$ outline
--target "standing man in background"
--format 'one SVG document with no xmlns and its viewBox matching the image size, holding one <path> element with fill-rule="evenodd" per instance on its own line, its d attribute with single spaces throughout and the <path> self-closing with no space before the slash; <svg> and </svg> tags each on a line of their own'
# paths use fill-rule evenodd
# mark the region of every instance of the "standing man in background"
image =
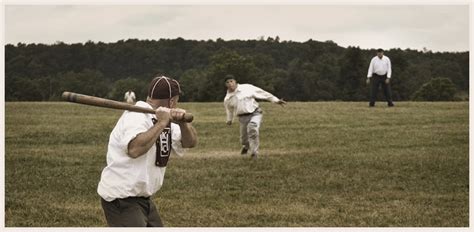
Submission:
<svg viewBox="0 0 474 232">
<path fill-rule="evenodd" d="M 366 83 L 370 84 L 372 78 L 372 82 L 370 94 L 370 101 L 369 106 L 374 107 L 379 86 L 381 86 L 387 102 L 389 107 L 393 107 L 394 105 L 392 101 L 390 84 L 391 74 L 392 73 L 391 68 L 391 64 L 390 60 L 384 53 L 383 49 L 379 48 L 377 51 L 377 56 L 373 57 L 370 63 L 368 71 Z"/>
<path fill-rule="evenodd" d="M 128 103 L 131 104 L 135 104 L 136 98 L 135 94 L 132 90 L 128 90 L 125 94 L 124 96 L 124 100 Z"/>
<path fill-rule="evenodd" d="M 259 128 L 262 120 L 263 112 L 259 107 L 258 102 L 254 99 L 266 100 L 278 104 L 282 106 L 286 104 L 284 100 L 280 99 L 256 86 L 249 84 L 238 84 L 233 75 L 227 75 L 225 78 L 225 84 L 227 88 L 227 93 L 224 100 L 224 104 L 227 116 L 227 125 L 231 125 L 235 114 L 238 116 L 240 124 L 240 139 L 242 146 L 241 154 L 244 155 L 250 150 L 251 156 L 253 158 L 257 158 L 259 145 Z"/>
<path fill-rule="evenodd" d="M 191 124 L 183 121 L 185 110 L 177 108 L 180 91 L 180 84 L 175 80 L 167 77 L 161 76 L 153 79 L 148 87 L 148 96 L 146 102 L 138 101 L 135 105 L 156 110 L 155 114 L 125 111 L 116 124 L 109 137 L 107 153 L 107 166 L 103 169 L 97 191 L 101 198 L 101 202 L 108 225 L 114 227 L 159 227 L 163 225 L 157 209 L 151 197 L 162 187 L 169 156 L 175 154 L 180 156 L 184 154 L 184 148 L 190 148 L 195 146 L 197 142 L 197 132 Z"/>
</svg>

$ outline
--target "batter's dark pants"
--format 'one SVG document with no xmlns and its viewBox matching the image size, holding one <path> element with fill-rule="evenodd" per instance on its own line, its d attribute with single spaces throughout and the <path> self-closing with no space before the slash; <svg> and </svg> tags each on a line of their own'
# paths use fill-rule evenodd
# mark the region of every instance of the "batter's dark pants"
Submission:
<svg viewBox="0 0 474 232">
<path fill-rule="evenodd" d="M 387 75 L 378 75 L 374 73 L 371 79 L 371 84 L 370 101 L 369 106 L 374 106 L 375 104 L 376 98 L 378 91 L 378 90 L 381 85 L 386 100 L 388 104 L 388 106 L 393 106 L 393 102 L 392 101 L 390 84 L 386 84 L 385 81 L 387 79 Z"/>
<path fill-rule="evenodd" d="M 105 215 L 108 226 L 113 227 L 163 227 L 162 221 L 154 204 L 150 198 L 140 197 L 128 197 L 130 198 L 118 199 L 113 200 L 115 201 L 108 202 L 101 198 L 101 202 Z"/>
</svg>

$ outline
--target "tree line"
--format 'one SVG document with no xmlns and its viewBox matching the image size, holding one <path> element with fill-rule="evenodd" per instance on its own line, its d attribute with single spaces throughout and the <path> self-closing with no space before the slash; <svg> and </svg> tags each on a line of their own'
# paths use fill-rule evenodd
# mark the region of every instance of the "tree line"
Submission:
<svg viewBox="0 0 474 232">
<path fill-rule="evenodd" d="M 58 101 L 63 90 L 118 100 L 122 100 L 124 93 L 130 89 L 136 92 L 138 99 L 145 100 L 148 82 L 156 75 L 164 75 L 180 80 L 183 92 L 180 101 L 222 101 L 225 95 L 224 78 L 228 73 L 234 75 L 238 82 L 254 84 L 286 100 L 293 101 L 364 101 L 368 100 L 369 88 L 365 82 L 369 61 L 376 53 L 375 49 L 361 49 L 357 47 L 344 48 L 331 41 L 324 42 L 309 40 L 305 42 L 281 41 L 278 37 L 274 38 L 268 37 L 255 40 L 186 40 L 182 38 L 172 39 L 146 40 L 131 39 L 118 41 L 114 43 L 92 42 L 68 44 L 61 42 L 49 45 L 43 44 L 5 44 L 5 101 Z M 416 100 L 468 100 L 469 78 L 469 52 L 435 52 L 396 48 L 384 51 L 392 62 L 392 93 L 395 101 Z"/>
</svg>

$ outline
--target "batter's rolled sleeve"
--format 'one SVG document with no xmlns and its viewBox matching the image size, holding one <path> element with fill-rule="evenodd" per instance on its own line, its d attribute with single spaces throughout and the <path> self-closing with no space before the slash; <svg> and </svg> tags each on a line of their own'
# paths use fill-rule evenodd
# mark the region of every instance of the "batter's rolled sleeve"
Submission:
<svg viewBox="0 0 474 232">
<path fill-rule="evenodd" d="M 173 150 L 175 154 L 179 156 L 183 156 L 185 153 L 185 148 L 183 148 L 181 138 L 182 138 L 181 133 L 181 131 L 179 125 L 173 123 L 171 124 L 172 138 L 172 152 Z"/>
<path fill-rule="evenodd" d="M 121 123 L 120 127 L 117 129 L 122 130 L 122 136 L 119 141 L 122 148 L 128 152 L 128 144 L 137 136 L 141 133 L 143 133 L 147 131 L 149 127 L 147 125 L 147 118 L 145 114 L 141 113 L 132 112 L 126 111 L 124 116 L 120 122 L 118 123 Z"/>
</svg>

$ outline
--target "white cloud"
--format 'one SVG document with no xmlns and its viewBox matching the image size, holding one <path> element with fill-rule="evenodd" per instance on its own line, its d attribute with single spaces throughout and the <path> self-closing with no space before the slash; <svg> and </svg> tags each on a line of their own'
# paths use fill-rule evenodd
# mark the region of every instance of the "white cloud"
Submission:
<svg viewBox="0 0 474 232">
<path fill-rule="evenodd" d="M 164 5 L 80 5 L 62 6 L 46 5 L 34 6 L 22 5 L 16 6 L 6 5 L 5 38 L 7 43 L 53 43 L 57 41 L 72 42 L 84 42 L 88 40 L 110 42 L 129 38 L 148 39 L 171 38 L 181 37 L 187 39 L 255 39 L 260 36 L 279 36 L 282 40 L 305 41 L 309 39 L 324 41 L 332 40 L 343 46 L 360 46 L 364 48 L 382 47 L 387 48 L 397 47 L 419 49 L 426 47 L 433 50 L 448 51 L 469 50 L 469 9 L 467 5 L 446 6 L 432 5 L 419 6 L 413 5 L 400 6 L 378 5 L 367 6 L 355 5 L 231 5 L 168 6 Z"/>
</svg>

